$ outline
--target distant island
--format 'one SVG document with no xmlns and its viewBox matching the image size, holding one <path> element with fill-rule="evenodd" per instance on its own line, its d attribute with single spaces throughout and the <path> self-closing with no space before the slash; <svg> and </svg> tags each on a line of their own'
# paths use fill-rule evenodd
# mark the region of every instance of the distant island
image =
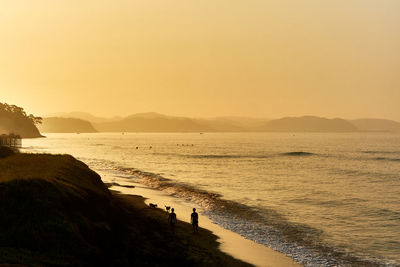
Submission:
<svg viewBox="0 0 400 267">
<path fill-rule="evenodd" d="M 103 118 L 94 116 L 90 114 L 82 112 L 74 112 L 72 113 L 57 113 L 56 115 L 69 120 L 65 121 L 66 125 L 63 125 L 61 118 L 45 118 L 43 125 L 40 129 L 44 132 L 93 132 L 97 131 L 102 132 L 391 132 L 400 133 L 400 123 L 395 121 L 382 119 L 366 119 L 348 120 L 340 118 L 330 119 L 316 116 L 286 117 L 278 119 L 235 117 L 219 117 L 206 119 L 170 116 L 152 112 L 146 113 L 140 113 L 125 117 Z M 81 121 L 73 121 L 72 118 L 79 119 Z"/>
<path fill-rule="evenodd" d="M 11 134 L 13 133 L 19 135 L 23 138 L 33 138 L 42 137 L 36 125 L 42 123 L 42 117 L 37 117 L 31 114 L 27 115 L 24 109 L 15 105 L 10 105 L 6 103 L 0 103 L 0 134 Z"/>
<path fill-rule="evenodd" d="M 81 120 L 83 119 L 71 118 L 48 117 L 50 118 L 44 118 L 41 125 L 38 126 L 40 132 L 51 133 L 93 133 L 98 132 L 89 121 Z"/>
<path fill-rule="evenodd" d="M 356 132 L 360 130 L 351 123 L 343 119 L 336 118 L 334 119 L 330 119 L 311 116 L 305 116 L 301 117 L 287 117 L 280 119 L 268 121 L 262 129 L 262 131 L 270 132 Z"/>
<path fill-rule="evenodd" d="M 368 119 L 363 119 L 351 120 L 350 122 L 357 127 L 360 131 L 373 132 L 400 132 L 400 123 L 392 120 L 380 119 L 370 119 L 366 118 Z"/>
</svg>

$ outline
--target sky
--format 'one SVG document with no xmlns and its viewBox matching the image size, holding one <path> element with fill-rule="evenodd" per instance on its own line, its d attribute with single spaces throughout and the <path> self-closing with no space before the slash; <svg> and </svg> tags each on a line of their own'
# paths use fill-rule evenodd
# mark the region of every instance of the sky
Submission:
<svg viewBox="0 0 400 267">
<path fill-rule="evenodd" d="M 173 115 L 200 117 L 227 116 L 276 117 L 311 115 L 330 117 L 355 118 L 370 117 L 400 120 L 400 0 L 229 0 L 84 0 L 0 0 L 0 101 L 21 106 L 29 113 L 41 116 L 57 112 L 84 111 L 100 116 L 111 116 L 153 111 Z"/>
</svg>

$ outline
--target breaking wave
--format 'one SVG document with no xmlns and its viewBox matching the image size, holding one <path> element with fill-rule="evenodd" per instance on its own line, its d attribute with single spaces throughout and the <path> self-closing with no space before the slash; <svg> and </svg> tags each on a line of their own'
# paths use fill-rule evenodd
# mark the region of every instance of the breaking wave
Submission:
<svg viewBox="0 0 400 267">
<path fill-rule="evenodd" d="M 369 150 L 367 151 L 361 151 L 361 153 L 370 154 L 400 154 L 400 151 L 379 151 Z"/>
<path fill-rule="evenodd" d="M 280 155 L 289 156 L 311 156 L 316 154 L 308 152 L 300 151 L 294 151 L 296 152 L 291 152 L 283 153 Z"/>
<path fill-rule="evenodd" d="M 393 158 L 379 157 L 375 157 L 377 158 L 373 158 L 373 160 L 384 161 L 399 162 L 400 162 L 400 158 Z"/>
<path fill-rule="evenodd" d="M 216 223 L 225 228 L 291 257 L 296 261 L 307 266 L 380 266 L 373 260 L 368 260 L 348 252 L 344 248 L 330 247 L 324 244 L 321 239 L 322 231 L 303 224 L 289 222 L 283 215 L 272 209 L 263 209 L 252 207 L 222 198 L 220 194 L 199 189 L 189 185 L 181 183 L 177 183 L 160 175 L 131 168 L 124 168 L 118 167 L 117 170 L 129 175 L 133 179 L 137 182 L 144 184 L 153 188 L 167 192 L 169 195 L 184 199 L 201 206 L 205 210 L 204 214 Z"/>
<path fill-rule="evenodd" d="M 241 155 L 235 154 L 190 154 L 168 153 L 162 153 L 156 152 L 154 153 L 155 155 L 172 156 L 189 158 L 208 159 L 228 159 L 245 158 L 249 158 L 249 159 L 253 158 L 257 159 L 258 158 L 262 159 L 263 158 L 270 158 L 280 156 L 311 156 L 316 155 L 315 153 L 300 151 L 295 151 L 291 152 L 275 154 L 272 153 L 268 154 L 245 154 Z"/>
</svg>

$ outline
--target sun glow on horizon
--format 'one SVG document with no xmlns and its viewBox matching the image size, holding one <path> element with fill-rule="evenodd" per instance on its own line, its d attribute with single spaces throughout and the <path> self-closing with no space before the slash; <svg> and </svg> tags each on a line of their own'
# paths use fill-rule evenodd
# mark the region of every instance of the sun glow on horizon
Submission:
<svg viewBox="0 0 400 267">
<path fill-rule="evenodd" d="M 45 115 L 53 112 L 78 110 L 87 111 L 100 116 L 126 115 L 137 112 L 152 111 L 169 114 L 202 117 L 232 115 L 273 117 L 311 114 L 330 117 L 381 117 L 400 120 L 400 108 L 397 102 L 400 97 L 398 70 L 400 62 L 399 1 L 383 1 L 288 1 L 177 1 L 82 1 L 20 0 L 10 2 L 2 0 L 0 11 L 0 88 L 2 101 L 23 106 L 34 113 Z"/>
</svg>

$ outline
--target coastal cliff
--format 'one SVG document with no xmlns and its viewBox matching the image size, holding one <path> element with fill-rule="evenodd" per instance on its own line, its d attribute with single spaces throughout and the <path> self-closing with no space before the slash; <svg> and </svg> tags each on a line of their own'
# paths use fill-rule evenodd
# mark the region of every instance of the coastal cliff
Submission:
<svg viewBox="0 0 400 267">
<path fill-rule="evenodd" d="M 91 170 L 83 163 L 68 155 L 30 154 L 11 154 L 3 153 L 4 157 L 0 157 L 0 263 L 9 264 L 67 266 L 99 265 L 106 266 L 178 266 L 183 265 L 198 266 L 211 265 L 248 266 L 247 264 L 236 260 L 218 250 L 217 237 L 203 228 L 200 235 L 193 235 L 189 224 L 179 222 L 175 234 L 170 231 L 166 221 L 166 212 L 148 208 L 140 196 L 124 196 L 108 190 L 98 174 Z"/>
<path fill-rule="evenodd" d="M 12 133 L 20 135 L 23 138 L 30 138 L 43 137 L 40 133 L 35 124 L 39 124 L 41 121 L 41 117 L 36 117 L 31 114 L 27 115 L 23 108 L 13 105 L 9 105 L 5 103 L 0 103 L 0 134 L 10 134 Z"/>
</svg>

